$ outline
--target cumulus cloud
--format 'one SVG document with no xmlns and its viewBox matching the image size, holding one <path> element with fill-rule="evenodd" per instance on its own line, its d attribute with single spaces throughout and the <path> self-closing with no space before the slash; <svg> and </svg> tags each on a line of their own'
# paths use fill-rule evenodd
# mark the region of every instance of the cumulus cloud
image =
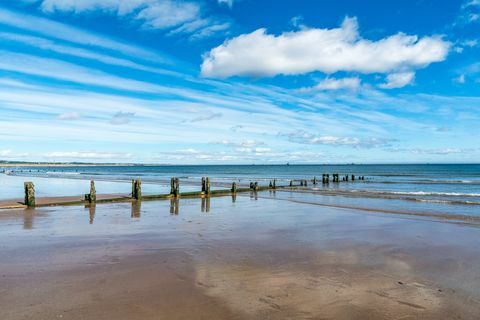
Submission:
<svg viewBox="0 0 480 320">
<path fill-rule="evenodd" d="M 135 113 L 129 112 L 117 112 L 112 118 L 109 122 L 113 125 L 119 125 L 128 124 L 135 115 Z"/>
<path fill-rule="evenodd" d="M 359 88 L 361 84 L 360 78 L 356 77 L 350 77 L 344 78 L 339 79 L 333 78 L 327 78 L 319 82 L 316 86 L 308 88 L 304 88 L 300 91 L 324 90 L 336 90 L 345 89 L 354 90 Z"/>
<path fill-rule="evenodd" d="M 414 81 L 415 77 L 415 73 L 413 72 L 402 72 L 398 73 L 394 73 L 387 75 L 387 82 L 383 84 L 379 85 L 380 88 L 387 89 L 401 88 L 412 83 Z"/>
<path fill-rule="evenodd" d="M 202 20 L 207 23 L 203 25 L 195 24 L 199 27 L 192 30 L 192 27 L 183 29 L 183 33 L 202 33 L 196 37 L 205 36 L 212 36 L 215 32 L 225 30 L 226 26 L 224 23 L 218 23 L 209 18 L 205 18 L 205 15 L 199 3 L 191 1 L 157 0 L 35 0 L 21 0 L 31 2 L 38 2 L 42 11 L 50 14 L 60 12 L 64 13 L 83 14 L 98 11 L 123 18 L 127 18 L 139 23 L 145 29 L 164 29 L 181 28 L 182 26 L 194 23 L 198 20 Z"/>
<path fill-rule="evenodd" d="M 349 146 L 357 148 L 372 148 L 376 147 L 387 146 L 391 141 L 391 140 L 380 138 L 369 138 L 347 137 L 342 137 L 326 135 L 316 135 L 303 131 L 296 131 L 298 132 L 285 133 L 281 133 L 280 136 L 284 136 L 288 138 L 289 141 L 297 143 L 305 144 L 320 145 L 343 146 Z"/>
<path fill-rule="evenodd" d="M 307 28 L 292 32 L 285 32 L 278 36 L 267 33 L 266 29 L 260 29 L 248 34 L 244 34 L 232 39 L 213 49 L 205 55 L 201 68 L 202 76 L 223 78 L 233 76 L 274 76 L 279 74 L 293 75 L 319 71 L 330 74 L 340 71 L 348 71 L 364 73 L 391 73 L 403 70 L 423 68 L 434 62 L 443 61 L 448 54 L 451 44 L 437 36 L 428 36 L 421 38 L 417 36 L 400 33 L 375 41 L 362 38 L 359 33 L 357 19 L 346 17 L 340 28 L 328 29 Z"/>
</svg>

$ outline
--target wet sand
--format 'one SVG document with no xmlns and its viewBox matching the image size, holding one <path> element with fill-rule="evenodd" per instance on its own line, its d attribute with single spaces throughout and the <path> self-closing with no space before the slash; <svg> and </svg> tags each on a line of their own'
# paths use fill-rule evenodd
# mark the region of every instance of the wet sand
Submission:
<svg viewBox="0 0 480 320">
<path fill-rule="evenodd" d="M 480 225 L 473 221 L 466 224 L 450 220 L 328 207 L 317 205 L 300 193 L 280 200 L 268 192 L 260 192 L 257 198 L 238 194 L 234 203 L 231 197 L 219 197 L 208 200 L 193 199 L 106 204 L 83 208 L 79 206 L 0 211 L 0 320 L 18 319 L 478 319 L 480 311 Z"/>
</svg>

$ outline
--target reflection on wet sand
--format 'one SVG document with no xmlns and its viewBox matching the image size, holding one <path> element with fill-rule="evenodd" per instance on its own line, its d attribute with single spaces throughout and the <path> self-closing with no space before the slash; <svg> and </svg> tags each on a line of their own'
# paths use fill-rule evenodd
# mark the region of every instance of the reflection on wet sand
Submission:
<svg viewBox="0 0 480 320">
<path fill-rule="evenodd" d="M 141 214 L 141 201 L 133 201 L 131 205 L 131 218 L 140 218 Z"/>
<path fill-rule="evenodd" d="M 170 214 L 173 215 L 178 215 L 179 213 L 179 199 L 176 197 L 170 199 Z"/>
<path fill-rule="evenodd" d="M 85 224 L 86 208 L 70 207 L 17 211 L 0 216 L 0 320 L 38 319 L 139 319 L 350 319 L 369 320 L 392 319 L 477 319 L 480 312 L 480 280 L 477 275 L 480 264 L 480 235 L 478 226 L 454 224 L 439 220 L 421 221 L 390 215 L 374 215 L 346 209 L 341 210 L 283 200 L 265 199 L 269 192 L 259 192 L 256 202 L 254 191 L 247 197 L 214 197 L 215 215 L 199 213 L 210 211 L 210 197 L 199 199 L 178 199 L 88 206 L 91 224 L 95 219 L 95 228 Z M 35 230 L 25 232 L 20 226 L 32 228 L 35 215 Z M 174 217 L 179 214 L 180 201 L 182 206 L 182 217 Z"/>
<path fill-rule="evenodd" d="M 204 263 L 196 265 L 196 283 L 210 296 L 222 301 L 237 313 L 246 313 L 252 318 L 285 319 L 316 319 L 320 314 L 322 319 L 392 319 L 405 319 L 409 318 L 440 319 L 446 312 L 450 313 L 459 312 L 468 313 L 462 310 L 466 302 L 454 297 L 425 279 L 417 279 L 408 269 L 389 271 L 386 265 L 369 266 L 362 263 L 360 255 L 369 256 L 373 253 L 366 248 L 351 248 L 337 252 L 315 252 L 293 255 L 296 263 L 277 264 L 273 256 L 270 263 L 258 264 L 258 259 L 247 262 L 213 263 Z M 467 296 L 467 301 L 472 302 Z"/>
<path fill-rule="evenodd" d="M 29 230 L 33 229 L 33 225 L 35 216 L 35 212 L 36 213 L 34 209 L 27 209 L 23 211 L 23 227 L 24 229 Z"/>
<path fill-rule="evenodd" d="M 201 212 L 204 213 L 209 213 L 210 211 L 210 196 L 204 196 L 206 197 L 202 197 L 201 202 Z"/>
<path fill-rule="evenodd" d="M 89 209 L 89 224 L 93 224 L 94 222 L 96 211 L 96 204 L 94 203 L 89 203 L 84 207 Z"/>
</svg>

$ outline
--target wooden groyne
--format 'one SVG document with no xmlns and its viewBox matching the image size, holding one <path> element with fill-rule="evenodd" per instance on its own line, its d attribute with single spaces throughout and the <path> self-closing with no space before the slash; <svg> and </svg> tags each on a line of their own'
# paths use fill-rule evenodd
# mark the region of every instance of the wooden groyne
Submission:
<svg viewBox="0 0 480 320">
<path fill-rule="evenodd" d="M 211 182 L 209 177 L 202 177 L 201 182 L 201 191 L 181 192 L 179 178 L 171 178 L 170 183 L 170 193 L 166 194 L 142 195 L 142 183 L 140 179 L 135 179 L 131 180 L 132 186 L 130 194 L 123 194 L 97 195 L 94 181 L 90 180 L 90 192 L 84 195 L 83 199 L 76 196 L 52 197 L 47 197 L 36 200 L 35 193 L 35 187 L 33 182 L 24 182 L 25 197 L 23 201 L 0 201 L 0 209 L 55 206 L 74 205 L 85 205 L 98 203 L 119 202 L 128 202 L 146 200 L 168 199 L 191 198 L 207 198 L 211 196 L 221 196 L 230 195 L 234 196 L 238 193 L 249 192 L 254 192 L 279 189 L 294 189 L 301 187 L 315 186 L 319 184 L 319 180 L 315 177 L 312 179 L 298 179 L 290 180 L 287 185 L 278 185 L 276 179 L 270 180 L 267 186 L 260 186 L 257 181 L 251 181 L 248 187 L 238 187 L 236 181 L 232 183 L 231 188 L 211 190 Z M 365 180 L 365 176 L 344 175 L 340 181 L 340 174 L 334 173 L 330 181 L 330 174 L 323 174 L 321 182 L 323 186 L 331 183 L 336 183 L 360 180 Z"/>
</svg>

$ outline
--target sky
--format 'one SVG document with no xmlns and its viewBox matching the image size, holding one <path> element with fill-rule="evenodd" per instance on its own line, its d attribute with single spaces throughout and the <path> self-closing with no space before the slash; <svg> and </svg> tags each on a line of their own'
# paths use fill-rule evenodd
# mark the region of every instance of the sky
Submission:
<svg viewBox="0 0 480 320">
<path fill-rule="evenodd" d="M 17 161 L 146 163 L 167 164 L 401 163 L 480 163 L 480 0 L 326 1 L 302 0 L 0 0 L 0 160 Z"/>
</svg>

